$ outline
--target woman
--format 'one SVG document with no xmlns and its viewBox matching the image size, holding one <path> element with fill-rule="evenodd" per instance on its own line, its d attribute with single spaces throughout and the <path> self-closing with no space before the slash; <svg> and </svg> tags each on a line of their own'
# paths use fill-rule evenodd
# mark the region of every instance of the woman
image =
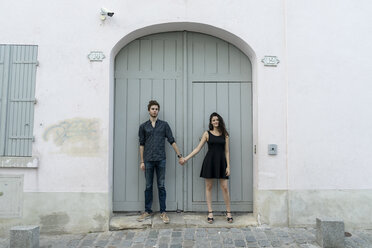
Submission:
<svg viewBox="0 0 372 248">
<path fill-rule="evenodd" d="M 205 143 L 206 141 L 208 144 L 208 151 L 204 159 L 200 175 L 200 177 L 205 178 L 206 193 L 206 197 L 208 209 L 208 215 L 207 220 L 211 225 L 214 221 L 211 200 L 211 194 L 213 183 L 213 179 L 219 179 L 227 211 L 226 217 L 228 222 L 232 224 L 233 220 L 231 213 L 228 186 L 228 179 L 230 174 L 229 151 L 229 135 L 225 128 L 225 124 L 222 117 L 215 112 L 210 115 L 209 124 L 209 131 L 204 132 L 201 140 L 197 147 L 187 156 L 179 161 L 182 166 L 185 163 L 200 151 Z"/>
</svg>

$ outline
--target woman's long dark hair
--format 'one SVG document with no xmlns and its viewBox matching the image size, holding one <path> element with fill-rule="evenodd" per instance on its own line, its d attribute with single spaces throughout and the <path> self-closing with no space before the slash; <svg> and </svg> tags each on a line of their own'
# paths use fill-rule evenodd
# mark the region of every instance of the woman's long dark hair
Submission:
<svg viewBox="0 0 372 248">
<path fill-rule="evenodd" d="M 218 128 L 222 136 L 226 137 L 229 136 L 228 132 L 227 132 L 223 118 L 218 114 L 219 113 L 214 112 L 210 115 L 209 122 L 209 130 L 213 130 L 213 126 L 211 122 L 213 117 L 217 117 L 219 121 L 219 125 Z"/>
</svg>

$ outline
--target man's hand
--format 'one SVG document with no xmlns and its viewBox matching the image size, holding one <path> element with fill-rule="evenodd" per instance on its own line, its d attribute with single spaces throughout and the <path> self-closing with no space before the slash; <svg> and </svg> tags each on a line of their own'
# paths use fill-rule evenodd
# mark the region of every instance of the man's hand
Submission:
<svg viewBox="0 0 372 248">
<path fill-rule="evenodd" d="M 145 166 L 144 162 L 141 162 L 140 165 L 140 169 L 143 171 L 145 171 Z"/>
<path fill-rule="evenodd" d="M 186 160 L 182 157 L 180 158 L 179 159 L 179 163 L 180 165 L 184 165 L 186 162 Z"/>
</svg>

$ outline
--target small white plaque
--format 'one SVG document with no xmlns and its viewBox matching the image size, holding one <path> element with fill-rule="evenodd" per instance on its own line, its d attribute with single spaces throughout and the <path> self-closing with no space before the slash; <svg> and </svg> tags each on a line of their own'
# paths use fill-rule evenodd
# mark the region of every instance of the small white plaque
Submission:
<svg viewBox="0 0 372 248">
<path fill-rule="evenodd" d="M 278 56 L 265 56 L 264 59 L 260 60 L 264 63 L 265 66 L 274 66 L 276 67 L 279 62 L 280 62 L 278 58 L 276 57 Z"/>
<path fill-rule="evenodd" d="M 92 62 L 96 61 L 101 62 L 105 57 L 106 56 L 102 53 L 104 52 L 98 51 L 91 51 L 89 55 L 88 56 L 89 60 Z"/>
</svg>

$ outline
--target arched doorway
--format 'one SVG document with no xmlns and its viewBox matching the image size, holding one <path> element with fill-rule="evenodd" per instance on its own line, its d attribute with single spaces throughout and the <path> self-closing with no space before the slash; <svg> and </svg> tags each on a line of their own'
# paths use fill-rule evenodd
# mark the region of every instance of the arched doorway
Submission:
<svg viewBox="0 0 372 248">
<path fill-rule="evenodd" d="M 230 185 L 232 211 L 253 211 L 252 140 L 252 75 L 251 64 L 247 56 L 234 46 L 218 38 L 194 32 L 170 32 L 151 35 L 134 40 L 122 49 L 116 56 L 115 65 L 114 160 L 114 180 L 113 211 L 133 211 L 142 210 L 144 206 L 144 189 L 145 185 L 143 172 L 139 170 L 138 141 L 137 131 L 140 124 L 148 119 L 146 105 L 150 99 L 157 99 L 162 107 L 158 118 L 165 120 L 170 124 L 177 143 L 184 153 L 188 153 L 196 146 L 203 131 L 207 129 L 209 113 L 217 111 L 224 117 L 231 137 L 230 152 L 232 171 Z M 175 155 L 171 147 L 167 144 L 167 173 L 166 177 L 167 199 L 167 210 L 175 210 L 196 211 L 205 210 L 204 181 L 198 176 L 205 149 L 184 167 L 179 166 Z M 217 210 L 224 210 L 223 198 L 218 187 L 214 187 L 213 200 Z M 157 209 L 159 204 L 155 201 L 153 207 Z M 158 193 L 154 184 L 154 194 Z"/>
</svg>

